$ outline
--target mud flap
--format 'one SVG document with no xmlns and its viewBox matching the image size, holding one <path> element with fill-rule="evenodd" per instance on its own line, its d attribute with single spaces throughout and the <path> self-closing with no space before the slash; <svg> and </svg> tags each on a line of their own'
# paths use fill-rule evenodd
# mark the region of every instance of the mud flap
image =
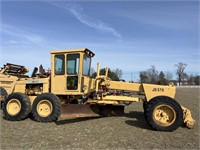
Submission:
<svg viewBox="0 0 200 150">
<path fill-rule="evenodd" d="M 63 104 L 61 107 L 61 113 L 60 117 L 61 119 L 76 118 L 87 117 L 110 116 L 123 115 L 124 113 L 124 106 L 122 105 L 107 105 L 89 104 L 84 104 L 86 105 L 80 104 Z"/>
</svg>

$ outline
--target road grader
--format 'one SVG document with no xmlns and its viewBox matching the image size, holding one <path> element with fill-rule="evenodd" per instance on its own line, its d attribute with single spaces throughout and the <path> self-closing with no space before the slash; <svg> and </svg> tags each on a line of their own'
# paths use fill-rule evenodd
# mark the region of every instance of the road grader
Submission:
<svg viewBox="0 0 200 150">
<path fill-rule="evenodd" d="M 30 77 L 25 74 L 29 71 L 26 67 L 19 65 L 7 63 L 1 68 L 0 75 L 0 97 L 2 104 L 2 110 L 4 119 L 12 121 L 19 121 L 31 116 L 35 121 L 47 123 L 57 121 L 58 117 L 65 118 L 103 116 L 120 115 L 124 113 L 124 107 L 133 102 L 143 102 L 144 116 L 147 123 L 152 129 L 160 131 L 174 131 L 181 125 L 185 124 L 186 127 L 190 128 L 194 128 L 195 121 L 192 117 L 190 110 L 180 105 L 174 98 L 176 93 L 176 89 L 172 83 L 165 86 L 161 85 L 132 83 L 116 81 L 112 81 L 108 76 L 108 67 L 103 75 L 100 74 L 100 64 L 97 65 L 97 74 L 96 78 L 90 78 L 91 60 L 95 54 L 90 50 L 86 48 L 80 48 L 82 49 L 62 50 L 57 50 L 51 51 L 51 71 L 46 72 L 41 66 L 40 69 L 35 67 Z M 112 94 L 111 90 L 128 91 L 133 94 L 126 95 L 120 94 L 121 95 Z"/>
</svg>

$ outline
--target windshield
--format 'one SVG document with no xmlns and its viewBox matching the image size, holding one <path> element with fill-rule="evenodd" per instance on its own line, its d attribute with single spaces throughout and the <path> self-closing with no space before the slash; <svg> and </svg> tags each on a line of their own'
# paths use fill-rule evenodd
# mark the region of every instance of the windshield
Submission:
<svg viewBox="0 0 200 150">
<path fill-rule="evenodd" d="M 91 62 L 91 58 L 89 57 L 85 54 L 84 55 L 83 69 L 83 75 L 89 76 L 90 74 L 90 68 Z"/>
</svg>

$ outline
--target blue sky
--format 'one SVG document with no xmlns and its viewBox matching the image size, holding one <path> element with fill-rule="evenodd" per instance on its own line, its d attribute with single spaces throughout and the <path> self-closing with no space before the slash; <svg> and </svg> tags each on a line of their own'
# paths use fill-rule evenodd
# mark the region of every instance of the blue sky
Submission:
<svg viewBox="0 0 200 150">
<path fill-rule="evenodd" d="M 46 69 L 50 67 L 50 56 L 49 51 L 57 49 L 66 49 L 86 47 L 94 51 L 95 55 L 92 66 L 96 69 L 96 63 L 100 62 L 102 67 L 109 67 L 112 69 L 118 68 L 123 70 L 123 77 L 127 80 L 131 80 L 131 72 L 133 75 L 133 80 L 139 79 L 138 72 L 150 68 L 151 65 L 155 65 L 158 70 L 168 72 L 175 73 L 175 69 L 174 64 L 181 62 L 187 63 L 186 73 L 200 74 L 200 68 L 199 29 L 199 1 L 191 0 L 166 1 L 162 0 L 150 1 L 87 1 L 51 1 L 45 0 L 41 1 L 15 0 L 5 0 L 1 2 L 1 26 L 0 30 L 1 38 L 1 62 L 1 66 L 7 62 L 25 65 L 32 71 L 33 67 L 42 64 Z"/>
</svg>

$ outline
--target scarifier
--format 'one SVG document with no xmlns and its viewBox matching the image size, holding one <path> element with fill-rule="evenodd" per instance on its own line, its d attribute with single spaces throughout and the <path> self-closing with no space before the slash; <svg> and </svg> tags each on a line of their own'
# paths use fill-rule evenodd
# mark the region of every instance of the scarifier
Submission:
<svg viewBox="0 0 200 150">
<path fill-rule="evenodd" d="M 96 78 L 90 78 L 91 60 L 95 54 L 90 50 L 86 48 L 81 48 L 83 49 L 59 50 L 51 51 L 51 70 L 45 71 L 41 65 L 39 69 L 35 67 L 30 77 L 25 74 L 30 70 L 23 66 L 8 63 L 1 68 L 0 75 L 0 99 L 2 103 L 3 117 L 8 120 L 13 121 L 23 120 L 31 114 L 34 120 L 41 122 L 51 122 L 55 121 L 59 118 L 91 117 L 98 116 L 103 116 L 120 115 L 124 113 L 124 107 L 133 102 L 143 102 L 144 114 L 145 119 L 150 126 L 155 130 L 164 131 L 173 131 L 183 124 L 189 128 L 194 128 L 195 121 L 192 117 L 190 110 L 182 106 L 174 99 L 176 91 L 176 88 L 171 84 L 165 86 L 150 84 L 128 83 L 129 82 L 112 81 L 108 76 L 108 69 L 107 67 L 105 75 L 100 75 L 100 64 L 97 65 L 97 74 Z M 111 92 L 112 90 L 129 91 L 129 95 L 119 94 L 121 95 L 116 95 Z"/>
</svg>

